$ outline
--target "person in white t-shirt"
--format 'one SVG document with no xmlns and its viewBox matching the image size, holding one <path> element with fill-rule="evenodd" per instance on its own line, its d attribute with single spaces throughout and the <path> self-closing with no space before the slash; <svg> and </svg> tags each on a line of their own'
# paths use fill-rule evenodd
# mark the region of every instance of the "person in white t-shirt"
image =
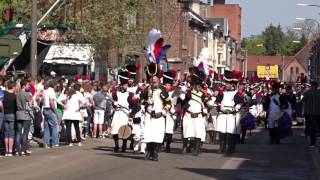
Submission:
<svg viewBox="0 0 320 180">
<path fill-rule="evenodd" d="M 52 129 L 52 146 L 57 147 L 59 147 L 58 130 L 58 124 L 56 112 L 56 108 L 57 106 L 56 101 L 56 97 L 54 89 L 54 87 L 56 83 L 52 80 L 50 80 L 47 85 L 49 86 L 44 90 L 43 97 L 43 106 L 44 126 L 44 147 L 46 148 L 50 147 L 50 129 Z"/>
<path fill-rule="evenodd" d="M 71 132 L 72 124 L 73 124 L 75 129 L 77 140 L 78 146 L 81 146 L 81 138 L 79 124 L 82 120 L 83 119 L 80 112 L 81 105 L 81 101 L 84 100 L 79 95 L 75 89 L 76 87 L 69 89 L 67 93 L 66 100 L 65 108 L 62 119 L 63 119 L 66 125 L 67 139 L 67 143 L 69 146 L 73 146 L 72 141 L 72 136 Z"/>
</svg>

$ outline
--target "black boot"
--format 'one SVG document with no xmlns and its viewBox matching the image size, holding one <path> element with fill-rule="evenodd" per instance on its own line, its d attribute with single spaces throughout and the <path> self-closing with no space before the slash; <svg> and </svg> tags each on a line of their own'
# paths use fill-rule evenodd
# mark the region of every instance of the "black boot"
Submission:
<svg viewBox="0 0 320 180">
<path fill-rule="evenodd" d="M 192 152 L 194 147 L 195 139 L 191 140 L 190 141 L 189 146 L 187 148 L 187 153 L 191 153 Z"/>
<path fill-rule="evenodd" d="M 247 130 L 244 126 L 241 130 L 241 137 L 240 144 L 245 144 L 245 139 Z"/>
<path fill-rule="evenodd" d="M 209 131 L 209 135 L 210 141 L 209 139 L 209 144 L 214 144 L 214 137 L 215 139 L 214 135 L 214 131 Z"/>
<path fill-rule="evenodd" d="M 170 146 L 172 141 L 172 136 L 174 135 L 170 134 L 166 134 L 167 138 L 166 145 L 166 151 L 165 149 L 166 153 L 170 153 L 171 151 L 171 150 Z"/>
<path fill-rule="evenodd" d="M 130 138 L 130 145 L 129 150 L 134 150 L 134 142 L 133 135 L 134 137 L 133 133 Z"/>
<path fill-rule="evenodd" d="M 237 135 L 233 134 L 227 134 L 227 152 L 225 153 L 229 154 L 233 154 L 235 151 L 235 147 L 237 139 Z"/>
<path fill-rule="evenodd" d="M 160 149 L 161 144 L 159 143 L 153 143 L 154 149 L 153 154 L 154 152 L 152 160 L 154 161 L 158 161 L 158 153 Z"/>
<path fill-rule="evenodd" d="M 200 151 L 201 141 L 201 139 L 200 138 L 196 138 L 195 137 L 194 141 L 193 145 L 194 143 L 193 154 L 194 156 L 198 156 Z"/>
<path fill-rule="evenodd" d="M 119 141 L 117 133 L 116 135 L 113 135 L 114 142 L 115 146 L 114 148 L 114 152 L 119 152 Z"/>
<path fill-rule="evenodd" d="M 144 159 L 147 160 L 149 160 L 151 156 L 151 143 L 147 143 L 146 147 L 146 151 L 147 151 Z"/>
<path fill-rule="evenodd" d="M 121 150 L 122 148 L 122 152 L 126 152 L 127 146 L 127 140 L 124 140 L 123 138 L 123 142 Z"/>
<path fill-rule="evenodd" d="M 221 154 L 225 153 L 226 149 L 226 134 L 224 133 L 219 133 L 219 149 L 217 153 L 220 154 Z"/>
<path fill-rule="evenodd" d="M 188 139 L 186 138 L 184 138 L 183 141 L 183 147 L 182 154 L 186 154 L 187 152 Z"/>
</svg>

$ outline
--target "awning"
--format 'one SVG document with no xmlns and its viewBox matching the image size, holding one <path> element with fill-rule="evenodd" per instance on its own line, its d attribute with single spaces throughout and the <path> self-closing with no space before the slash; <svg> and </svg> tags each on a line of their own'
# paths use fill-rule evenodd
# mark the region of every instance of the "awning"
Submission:
<svg viewBox="0 0 320 180">
<path fill-rule="evenodd" d="M 179 58 L 168 58 L 167 61 L 169 63 L 182 63 L 182 60 Z"/>
<path fill-rule="evenodd" d="M 79 65 L 84 64 L 82 65 L 87 65 L 92 61 L 81 61 L 77 60 L 63 59 L 56 59 L 52 60 L 44 60 L 43 63 L 54 64 L 66 64 L 75 65 Z"/>
<path fill-rule="evenodd" d="M 205 24 L 206 23 L 205 19 L 204 19 L 199 15 L 196 13 L 192 11 L 189 11 L 188 13 L 191 17 L 192 18 L 201 23 Z"/>
</svg>

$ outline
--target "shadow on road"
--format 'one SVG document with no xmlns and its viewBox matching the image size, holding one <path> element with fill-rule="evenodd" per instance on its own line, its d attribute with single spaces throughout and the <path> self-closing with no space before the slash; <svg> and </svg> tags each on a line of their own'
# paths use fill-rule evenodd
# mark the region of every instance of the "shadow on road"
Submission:
<svg viewBox="0 0 320 180">
<path fill-rule="evenodd" d="M 270 145 L 268 141 L 269 141 L 268 131 L 261 129 L 254 131 L 251 136 L 247 139 L 247 143 L 242 145 L 237 145 L 237 152 L 230 156 L 226 155 L 221 156 L 227 160 L 222 167 L 218 169 L 185 167 L 175 167 L 177 169 L 216 179 L 249 180 L 263 179 L 282 180 L 302 180 L 306 179 L 313 180 L 317 180 L 316 170 L 312 162 L 312 158 L 310 153 L 307 149 L 306 139 L 299 135 L 304 131 L 297 129 L 293 129 L 294 135 L 281 140 L 281 145 Z M 216 151 L 209 149 L 214 153 Z"/>
</svg>

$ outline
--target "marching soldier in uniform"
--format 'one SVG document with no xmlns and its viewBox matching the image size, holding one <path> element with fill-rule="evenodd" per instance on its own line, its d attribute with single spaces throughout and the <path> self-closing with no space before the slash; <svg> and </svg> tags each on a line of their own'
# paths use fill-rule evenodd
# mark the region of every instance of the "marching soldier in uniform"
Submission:
<svg viewBox="0 0 320 180">
<path fill-rule="evenodd" d="M 155 64 L 149 64 L 146 68 L 147 79 L 149 80 L 150 86 L 145 90 L 144 97 L 146 104 L 145 103 L 146 111 L 145 120 L 144 135 L 145 141 L 147 144 L 147 152 L 145 158 L 147 160 L 158 161 L 158 153 L 164 138 L 165 130 L 165 118 L 164 116 L 165 112 L 163 108 L 163 101 L 161 97 L 162 90 L 160 86 L 160 80 L 159 78 L 160 74 L 159 69 L 159 65 Z"/>
<path fill-rule="evenodd" d="M 130 64 L 126 66 L 126 70 L 128 71 L 128 77 L 129 77 L 128 81 L 128 85 L 127 90 L 129 93 L 129 99 L 131 100 L 129 105 L 130 113 L 129 117 L 131 122 L 133 123 L 132 126 L 132 133 L 129 139 L 131 140 L 129 148 L 130 150 L 134 150 L 134 137 L 136 133 L 140 134 L 141 112 L 141 107 L 139 101 L 140 92 L 139 94 L 139 88 L 136 82 L 137 71 L 139 70 L 140 66 L 141 65 L 139 65 Z M 137 125 L 138 123 L 138 127 Z"/>
<path fill-rule="evenodd" d="M 164 40 L 162 36 L 160 31 L 156 29 L 153 29 L 149 32 L 148 37 L 146 51 L 146 56 L 148 63 L 146 67 L 146 75 L 150 85 L 145 91 L 144 95 L 146 112 L 145 118 L 144 137 L 147 144 L 147 153 L 145 159 L 150 159 L 158 162 L 158 152 L 163 142 L 165 131 L 165 119 L 164 115 L 167 114 L 163 108 L 163 101 L 161 95 L 162 90 L 160 87 L 160 63 L 165 57 L 167 52 L 172 46 L 168 44 L 164 45 Z"/>
<path fill-rule="evenodd" d="M 161 94 L 161 97 L 163 101 L 164 109 L 166 113 L 166 118 L 165 116 L 166 122 L 165 137 L 166 145 L 166 149 L 165 149 L 168 154 L 171 150 L 170 145 L 172 141 L 174 132 L 174 129 L 176 117 L 175 105 L 177 101 L 177 97 L 174 97 L 174 91 L 172 87 L 174 80 L 174 75 L 173 71 L 164 72 L 164 73 L 162 77 L 163 79 L 163 90 Z"/>
<path fill-rule="evenodd" d="M 183 118 L 183 153 L 187 153 L 187 147 L 189 139 L 193 138 L 193 155 L 197 156 L 199 154 L 201 145 L 201 141 L 205 141 L 206 131 L 206 121 L 204 115 L 208 113 L 204 107 L 203 94 L 201 85 L 205 80 L 205 73 L 197 67 L 192 67 L 194 68 L 190 68 L 190 73 L 191 83 L 190 81 L 192 87 L 191 91 L 187 94 L 186 101 L 188 102 L 186 105 L 186 112 Z"/>
<path fill-rule="evenodd" d="M 120 70 L 118 74 L 119 82 L 120 82 L 120 86 L 112 93 L 113 103 L 115 110 L 112 120 L 111 127 L 112 129 L 111 134 L 113 135 L 114 143 L 115 143 L 114 152 L 118 152 L 119 150 L 119 139 L 118 132 L 120 127 L 128 124 L 130 110 L 129 109 L 129 93 L 127 90 L 129 76 L 128 78 L 128 72 L 124 70 Z M 122 153 L 126 151 L 127 144 L 127 140 L 123 139 L 122 149 Z"/>
<path fill-rule="evenodd" d="M 217 130 L 219 133 L 219 138 L 220 144 L 218 153 L 224 153 L 231 154 L 235 152 L 235 147 L 241 130 L 240 129 L 240 120 L 237 116 L 237 112 L 240 108 L 240 105 L 237 105 L 235 101 L 236 97 L 237 91 L 234 86 L 234 83 L 237 82 L 237 79 L 233 78 L 232 72 L 228 70 L 225 70 L 224 78 L 225 82 L 225 88 L 223 93 L 223 97 L 220 106 L 219 114 L 217 118 Z"/>
</svg>

